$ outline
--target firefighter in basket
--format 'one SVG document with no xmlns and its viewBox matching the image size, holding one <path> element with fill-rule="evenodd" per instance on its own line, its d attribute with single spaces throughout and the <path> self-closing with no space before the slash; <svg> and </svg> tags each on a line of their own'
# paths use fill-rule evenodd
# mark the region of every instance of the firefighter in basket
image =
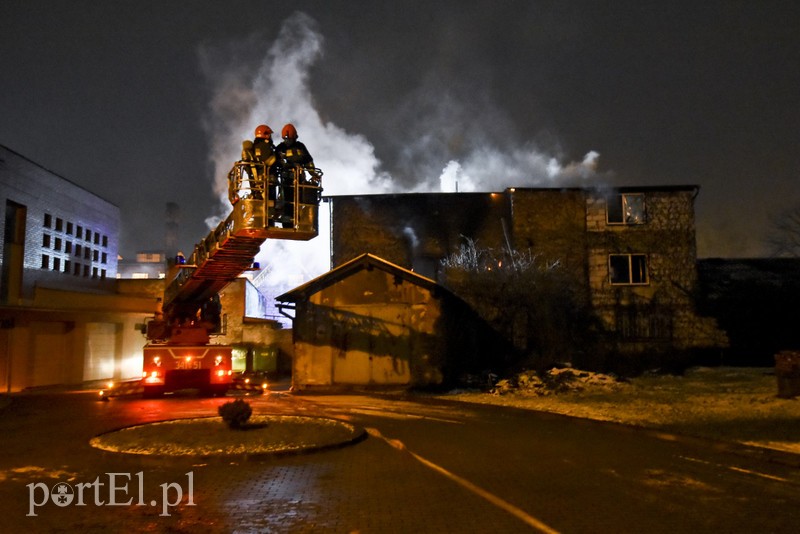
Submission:
<svg viewBox="0 0 800 534">
<path fill-rule="evenodd" d="M 282 194 L 285 201 L 284 208 L 284 223 L 289 223 L 289 214 L 294 214 L 294 207 L 292 203 L 294 198 L 294 189 L 296 184 L 300 186 L 299 197 L 300 204 L 314 204 L 318 203 L 319 186 L 321 181 L 321 171 L 315 167 L 313 159 L 305 145 L 298 140 L 298 134 L 294 124 L 288 123 L 282 128 L 281 134 L 283 141 L 275 148 L 281 161 L 282 173 L 281 177 L 282 185 Z M 314 188 L 303 186 L 315 186 Z"/>
</svg>

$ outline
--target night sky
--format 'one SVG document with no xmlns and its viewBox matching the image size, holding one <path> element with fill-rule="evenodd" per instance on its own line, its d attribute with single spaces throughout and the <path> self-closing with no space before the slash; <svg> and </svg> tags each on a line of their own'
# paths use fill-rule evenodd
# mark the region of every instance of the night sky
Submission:
<svg viewBox="0 0 800 534">
<path fill-rule="evenodd" d="M 501 190 L 509 186 L 700 185 L 697 209 L 699 257 L 765 256 L 770 218 L 800 203 L 800 2 L 594 1 L 265 1 L 81 1 L 4 0 L 0 5 L 0 143 L 119 206 L 122 213 L 121 255 L 163 247 L 165 203 L 177 202 L 182 210 L 180 241 L 187 250 L 207 233 L 208 222 L 227 211 L 219 189 L 244 140 L 264 121 L 278 132 L 285 122 L 293 122 L 324 173 L 325 194 L 437 191 Z"/>
</svg>

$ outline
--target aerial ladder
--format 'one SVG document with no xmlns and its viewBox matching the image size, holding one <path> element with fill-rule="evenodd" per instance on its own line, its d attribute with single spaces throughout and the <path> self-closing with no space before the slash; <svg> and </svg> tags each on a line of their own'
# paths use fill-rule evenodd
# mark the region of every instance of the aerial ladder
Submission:
<svg viewBox="0 0 800 534">
<path fill-rule="evenodd" d="M 241 160 L 235 162 L 228 175 L 229 195 L 233 208 L 230 214 L 199 243 L 187 259 L 179 254 L 169 268 L 160 312 L 146 322 L 143 329 L 147 342 L 144 351 L 142 382 L 145 396 L 159 396 L 165 392 L 194 388 L 207 395 L 224 394 L 234 383 L 231 346 L 211 343 L 211 337 L 225 332 L 219 299 L 219 291 L 245 272 L 259 267 L 253 261 L 266 239 L 309 240 L 318 235 L 318 213 L 321 196 L 321 170 L 313 167 L 272 167 L 258 161 Z"/>
</svg>

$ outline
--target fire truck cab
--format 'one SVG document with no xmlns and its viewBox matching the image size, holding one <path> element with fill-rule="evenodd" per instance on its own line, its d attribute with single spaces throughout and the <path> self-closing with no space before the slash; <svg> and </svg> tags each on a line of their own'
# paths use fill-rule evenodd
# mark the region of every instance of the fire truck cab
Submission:
<svg viewBox="0 0 800 534">
<path fill-rule="evenodd" d="M 229 198 L 233 207 L 231 214 L 197 244 L 188 260 L 179 255 L 171 264 L 168 272 L 161 312 L 147 321 L 143 331 L 148 341 L 144 349 L 142 380 L 145 396 L 159 396 L 166 392 L 194 388 L 207 395 L 223 395 L 234 382 L 231 346 L 212 344 L 210 338 L 224 332 L 224 323 L 218 293 L 243 272 L 256 268 L 253 261 L 265 239 L 310 240 L 318 235 L 318 213 L 321 196 L 321 170 L 314 168 L 273 169 L 255 161 L 237 161 L 229 173 Z"/>
</svg>

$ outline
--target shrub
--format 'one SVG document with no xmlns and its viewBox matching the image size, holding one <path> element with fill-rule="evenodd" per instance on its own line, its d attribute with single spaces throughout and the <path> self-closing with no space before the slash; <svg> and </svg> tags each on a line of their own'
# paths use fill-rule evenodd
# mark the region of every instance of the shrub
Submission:
<svg viewBox="0 0 800 534">
<path fill-rule="evenodd" d="M 241 399 L 237 399 L 237 400 L 226 403 L 218 407 L 218 413 L 231 429 L 243 429 L 252 414 L 252 409 L 249 403 Z"/>
</svg>

